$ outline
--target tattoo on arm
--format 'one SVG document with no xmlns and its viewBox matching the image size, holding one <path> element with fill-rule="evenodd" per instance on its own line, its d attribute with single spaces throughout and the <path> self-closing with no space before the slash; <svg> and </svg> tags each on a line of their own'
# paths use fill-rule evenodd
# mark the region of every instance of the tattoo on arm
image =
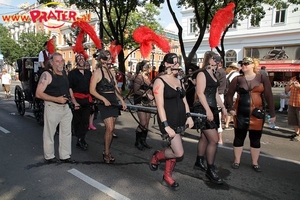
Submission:
<svg viewBox="0 0 300 200">
<path fill-rule="evenodd" d="M 47 75 L 44 73 L 43 73 L 40 78 L 39 83 L 40 84 L 44 84 L 47 79 Z"/>
</svg>

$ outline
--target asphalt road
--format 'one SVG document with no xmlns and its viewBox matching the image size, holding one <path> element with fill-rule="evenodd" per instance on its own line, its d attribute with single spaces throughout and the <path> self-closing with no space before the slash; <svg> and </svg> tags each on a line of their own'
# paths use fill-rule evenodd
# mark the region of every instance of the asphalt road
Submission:
<svg viewBox="0 0 300 200">
<path fill-rule="evenodd" d="M 113 140 L 112 153 L 117 163 L 108 165 L 103 162 L 102 158 L 104 126 L 99 117 L 95 122 L 97 130 L 88 132 L 87 139 L 89 150 L 84 152 L 74 147 L 77 139 L 73 137 L 72 158 L 78 162 L 74 164 L 45 164 L 43 160 L 42 139 L 42 127 L 38 125 L 33 116 L 29 107 L 26 111 L 25 116 L 18 115 L 13 99 L 2 99 L 3 92 L 1 90 L 0 95 L 0 144 L 2 151 L 0 151 L 0 199 L 98 199 L 208 199 L 299 199 L 300 195 L 299 185 L 300 173 L 300 147 L 299 142 L 290 141 L 288 137 L 292 131 L 287 127 L 283 129 L 273 130 L 265 128 L 261 146 L 262 153 L 259 162 L 262 168 L 263 173 L 257 173 L 251 169 L 251 158 L 249 152 L 249 142 L 246 138 L 245 147 L 239 170 L 235 170 L 230 167 L 233 160 L 232 142 L 233 138 L 233 131 L 225 131 L 223 135 L 224 145 L 218 148 L 216 162 L 220 175 L 226 183 L 220 186 L 210 183 L 201 172 L 193 170 L 193 165 L 195 161 L 197 143 L 199 135 L 195 130 L 188 130 L 183 138 L 185 153 L 184 159 L 177 163 L 173 177 L 180 183 L 180 190 L 175 192 L 159 184 L 162 178 L 164 163 L 160 164 L 160 169 L 155 172 L 149 170 L 148 163 L 154 150 L 162 148 L 166 143 L 162 141 L 157 127 L 151 118 L 152 131 L 148 136 L 148 143 L 153 146 L 153 150 L 139 151 L 134 146 L 136 123 L 128 112 L 123 112 L 117 121 L 115 133 L 120 137 Z"/>
</svg>

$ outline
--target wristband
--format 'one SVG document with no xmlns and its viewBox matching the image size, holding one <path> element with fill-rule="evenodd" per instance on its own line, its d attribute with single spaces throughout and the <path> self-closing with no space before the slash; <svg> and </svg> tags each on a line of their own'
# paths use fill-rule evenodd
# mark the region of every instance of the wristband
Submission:
<svg viewBox="0 0 300 200">
<path fill-rule="evenodd" d="M 165 128 L 169 126 L 167 121 L 163 121 L 162 124 L 163 124 Z"/>
<path fill-rule="evenodd" d="M 190 112 L 186 113 L 186 116 L 187 118 L 192 117 Z"/>
</svg>

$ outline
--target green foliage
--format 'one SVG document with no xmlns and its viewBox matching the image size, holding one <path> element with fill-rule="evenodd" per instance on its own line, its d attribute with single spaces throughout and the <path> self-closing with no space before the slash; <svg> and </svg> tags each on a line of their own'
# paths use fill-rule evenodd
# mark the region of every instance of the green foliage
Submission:
<svg viewBox="0 0 300 200">
<path fill-rule="evenodd" d="M 33 33 L 34 32 L 30 32 L 28 33 L 22 33 L 20 36 L 18 41 L 21 49 L 22 55 L 21 57 L 26 57 L 24 56 L 33 57 L 38 56 L 39 52 L 45 48 L 43 46 L 45 42 L 49 40 L 49 35 L 47 35 L 43 32 Z"/>
<path fill-rule="evenodd" d="M 8 31 L 1 23 L 0 26 L 0 35 L 1 35 L 0 39 L 0 43 L 1 53 L 3 54 L 4 58 L 4 62 L 9 63 L 7 64 L 12 64 L 20 57 L 21 53 L 21 51 L 19 45 L 14 41 L 16 40 L 11 39 Z"/>
</svg>

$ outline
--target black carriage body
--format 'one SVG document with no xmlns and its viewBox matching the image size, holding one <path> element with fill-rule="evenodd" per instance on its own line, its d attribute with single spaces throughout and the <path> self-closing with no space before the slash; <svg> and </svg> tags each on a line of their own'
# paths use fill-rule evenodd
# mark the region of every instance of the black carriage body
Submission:
<svg viewBox="0 0 300 200">
<path fill-rule="evenodd" d="M 21 81 L 22 88 L 25 96 L 25 100 L 29 102 L 33 102 L 38 82 L 39 76 L 39 68 L 38 57 L 24 57 L 22 58 L 17 60 L 19 76 L 19 80 Z"/>
<path fill-rule="evenodd" d="M 30 106 L 33 110 L 35 117 L 40 125 L 43 125 L 43 118 L 44 104 L 43 100 L 36 98 L 35 95 L 39 79 L 40 76 L 43 70 L 39 67 L 38 58 L 39 57 L 24 57 L 17 60 L 17 68 L 16 72 L 20 73 L 19 74 L 19 78 L 22 87 L 18 86 L 16 86 L 15 93 L 15 100 L 18 111 L 20 115 L 24 115 L 25 111 L 25 101 L 29 102 Z"/>
</svg>

